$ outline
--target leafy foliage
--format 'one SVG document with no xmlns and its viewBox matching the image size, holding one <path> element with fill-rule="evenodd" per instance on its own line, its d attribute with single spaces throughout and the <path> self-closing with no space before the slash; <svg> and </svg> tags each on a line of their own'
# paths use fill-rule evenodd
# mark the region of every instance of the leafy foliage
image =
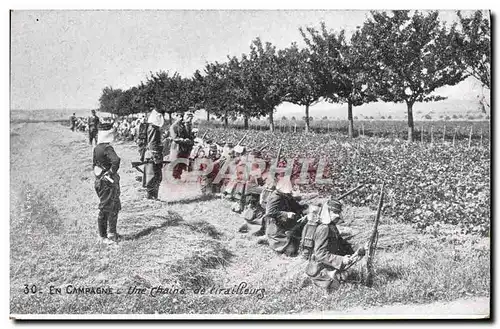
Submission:
<svg viewBox="0 0 500 329">
<path fill-rule="evenodd" d="M 460 52 L 462 62 L 466 68 L 469 75 L 477 79 L 487 88 L 491 90 L 491 47 L 490 24 L 488 17 L 483 16 L 483 12 L 478 10 L 470 17 L 464 17 L 459 10 L 457 13 L 460 23 L 461 33 L 456 34 L 457 41 Z"/>
<path fill-rule="evenodd" d="M 356 41 L 366 60 L 375 64 L 370 67 L 370 73 L 377 83 L 375 87 L 377 96 L 383 101 L 392 102 L 406 102 L 408 109 L 409 139 L 413 141 L 413 120 L 412 107 L 415 102 L 434 101 L 445 99 L 440 96 L 431 94 L 438 88 L 447 85 L 454 85 L 463 80 L 466 76 L 461 68 L 456 41 L 456 32 L 454 26 L 449 32 L 439 20 L 437 11 L 425 13 L 416 11 L 411 15 L 409 11 L 377 12 L 373 11 L 371 18 L 367 20 L 357 35 Z"/>
</svg>

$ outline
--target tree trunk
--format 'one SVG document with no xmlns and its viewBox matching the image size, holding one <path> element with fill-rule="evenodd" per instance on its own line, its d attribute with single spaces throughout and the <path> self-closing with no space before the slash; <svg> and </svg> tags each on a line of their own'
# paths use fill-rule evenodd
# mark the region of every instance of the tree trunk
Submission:
<svg viewBox="0 0 500 329">
<path fill-rule="evenodd" d="M 407 101 L 407 105 L 408 121 L 408 141 L 413 142 L 414 140 L 414 125 L 412 108 L 413 106 L 413 102 L 411 102 Z"/>
<path fill-rule="evenodd" d="M 206 110 L 206 119 L 208 123 L 210 120 L 210 115 L 209 110 Z"/>
<path fill-rule="evenodd" d="M 269 119 L 270 131 L 273 132 L 275 131 L 275 128 L 273 115 L 274 109 L 269 113 Z"/>
<path fill-rule="evenodd" d="M 169 123 L 171 126 L 172 122 L 172 113 L 170 112 L 168 112 L 169 118 Z"/>
<path fill-rule="evenodd" d="M 247 130 L 248 130 L 249 124 L 249 117 L 246 115 L 244 115 L 244 129 Z"/>
<path fill-rule="evenodd" d="M 308 133 L 310 129 L 309 116 L 309 104 L 306 105 L 305 114 L 305 132 Z"/>
<path fill-rule="evenodd" d="M 354 129 L 353 124 L 353 106 L 351 101 L 348 101 L 348 136 L 349 138 L 353 138 L 353 133 Z"/>
<path fill-rule="evenodd" d="M 223 122 L 224 120 L 224 127 L 225 129 L 228 128 L 228 118 L 227 111 L 224 115 Z"/>
</svg>

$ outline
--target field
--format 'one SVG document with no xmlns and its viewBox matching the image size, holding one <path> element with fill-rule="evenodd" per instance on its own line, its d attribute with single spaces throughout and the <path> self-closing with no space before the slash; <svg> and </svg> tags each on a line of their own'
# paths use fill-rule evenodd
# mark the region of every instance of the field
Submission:
<svg viewBox="0 0 500 329">
<path fill-rule="evenodd" d="M 455 120 L 451 121 L 437 120 L 427 120 L 425 121 L 415 121 L 415 141 L 425 143 L 433 143 L 460 141 L 471 139 L 471 145 L 482 146 L 488 146 L 490 138 L 490 121 L 467 120 Z M 394 139 L 407 139 L 407 121 L 397 120 L 354 120 L 354 137 L 380 137 Z M 348 120 L 317 120 L 310 123 L 310 132 L 321 134 L 335 134 L 348 135 Z M 302 120 L 275 120 L 275 127 L 276 131 L 290 133 L 303 133 L 305 129 L 305 122 Z M 269 131 L 269 126 L 268 121 L 264 120 L 252 120 L 249 124 L 250 130 L 265 131 Z M 223 123 L 219 121 L 213 120 L 209 122 L 205 120 L 200 120 L 200 126 L 212 128 L 223 128 Z M 244 127 L 243 122 L 238 121 L 230 122 L 229 128 L 242 130 Z"/>
<path fill-rule="evenodd" d="M 490 147 L 468 146 L 466 140 L 456 145 L 410 146 L 392 139 L 359 137 L 354 143 L 340 136 L 321 137 L 313 134 L 309 136 L 277 132 L 276 137 L 284 141 L 284 156 L 289 159 L 298 153 L 323 154 L 339 161 L 333 171 L 332 186 L 323 188 L 322 193 L 339 193 L 360 182 L 368 185 L 361 193 L 349 199 L 345 212 L 346 224 L 340 227 L 341 231 L 353 231 L 366 236 L 374 216 L 375 193 L 371 190 L 383 179 L 388 187 L 388 204 L 381 222 L 374 287 L 368 288 L 361 284 L 362 264 L 355 268 L 349 282 L 329 296 L 316 289 L 304 274 L 305 260 L 278 256 L 265 246 L 257 245 L 254 237 L 236 232 L 243 219 L 230 210 L 232 204 L 227 200 L 202 198 L 197 185 L 163 185 L 160 194 L 161 202 L 146 200 L 130 162 L 137 160 L 137 149 L 132 143 L 118 142 L 115 148 L 122 159 L 121 178 L 123 208 L 119 216 L 118 231 L 126 237 L 119 245 L 110 247 L 100 244 L 97 238 L 97 197 L 94 190 L 90 148 L 84 134 L 70 132 L 68 128 L 57 123 L 18 123 L 11 124 L 11 221 L 10 306 L 12 314 L 122 314 L 127 313 L 150 314 L 308 314 L 318 312 L 348 312 L 354 308 L 423 304 L 432 309 L 435 302 L 465 301 L 459 312 L 469 313 L 467 301 L 479 299 L 487 305 L 490 294 L 489 181 Z M 436 196 L 438 201 L 459 205 L 452 215 L 469 216 L 469 206 L 482 212 L 476 215 L 479 221 L 461 227 L 448 221 L 447 204 L 425 210 L 423 219 L 433 223 L 420 228 L 413 219 L 416 210 L 399 206 L 430 205 Z M 266 289 L 251 295 L 195 292 L 197 288 L 232 288 L 244 282 L 253 289 Z M 83 295 L 67 293 L 68 285 L 80 287 L 109 287 L 122 290 L 122 294 L 102 295 Z M 254 132 L 247 145 L 268 144 L 267 155 L 272 158 L 278 147 L 269 132 Z M 179 292 L 156 295 L 127 294 L 129 287 L 151 289 L 160 286 Z M 208 137 L 235 141 L 244 133 L 239 130 L 211 130 Z M 441 194 L 435 186 L 462 188 L 456 182 L 462 182 L 466 191 L 453 190 L 453 195 Z M 423 186 L 409 194 L 406 189 L 414 187 L 422 177 L 428 177 L 429 186 Z M 400 199 L 402 195 L 419 196 L 430 194 L 426 200 Z M 50 286 L 61 289 L 62 294 L 50 294 Z M 453 312 L 445 305 L 442 312 Z M 464 211 L 462 202 L 468 202 Z"/>
</svg>

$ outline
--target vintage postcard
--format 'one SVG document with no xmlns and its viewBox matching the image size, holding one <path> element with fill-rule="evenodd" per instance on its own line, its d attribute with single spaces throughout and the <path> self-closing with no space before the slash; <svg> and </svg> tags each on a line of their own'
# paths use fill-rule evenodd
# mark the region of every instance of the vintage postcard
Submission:
<svg viewBox="0 0 500 329">
<path fill-rule="evenodd" d="M 10 316 L 14 319 L 490 319 L 491 285 L 491 11 L 483 10 L 11 10 L 10 19 Z"/>
</svg>

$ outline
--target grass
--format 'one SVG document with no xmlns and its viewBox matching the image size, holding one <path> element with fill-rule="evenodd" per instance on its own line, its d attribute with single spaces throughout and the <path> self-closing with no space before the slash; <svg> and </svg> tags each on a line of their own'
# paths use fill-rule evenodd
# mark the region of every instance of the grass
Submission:
<svg viewBox="0 0 500 329">
<path fill-rule="evenodd" d="M 267 247 L 257 245 L 253 236 L 236 233 L 243 220 L 230 210 L 231 203 L 226 200 L 201 198 L 198 190 L 188 187 L 163 186 L 160 195 L 166 202 L 156 202 L 143 199 L 144 193 L 128 163 L 136 158 L 136 149 L 127 143 L 115 145 L 117 152 L 122 158 L 121 180 L 123 208 L 119 216 L 118 229 L 126 238 L 117 246 L 102 246 L 97 239 L 97 202 L 90 165 L 90 147 L 86 145 L 85 135 L 67 131 L 57 124 L 27 124 L 21 132 L 13 125 L 11 164 L 11 238 L 10 303 L 11 313 L 48 314 L 124 313 L 153 314 L 225 313 L 288 314 L 327 310 L 340 310 L 363 306 L 449 301 L 470 296 L 490 296 L 490 251 L 488 238 L 468 237 L 461 239 L 444 239 L 440 236 L 418 234 L 412 227 L 384 217 L 380 226 L 380 235 L 375 265 L 376 273 L 374 286 L 369 288 L 361 284 L 364 273 L 362 264 L 354 268 L 349 282 L 332 294 L 325 294 L 313 285 L 304 273 L 306 262 L 299 258 L 289 258 L 275 254 Z M 366 208 L 345 207 L 346 224 L 340 230 L 355 235 L 354 244 L 361 244 L 370 230 L 373 212 Z M 78 295 L 64 293 L 69 284 L 76 286 L 111 287 L 124 290 L 121 295 Z M 250 289 L 266 289 L 262 294 L 241 294 L 210 293 L 211 288 L 233 288 L 244 281 Z M 159 286 L 170 289 L 185 289 L 185 294 L 163 294 L 153 297 L 149 295 L 151 289 Z M 126 294 L 127 287 L 147 288 L 148 295 Z M 24 284 L 35 285 L 44 293 L 24 294 Z M 49 295 L 49 286 L 62 288 L 62 295 Z M 203 287 L 209 292 L 196 294 L 192 289 Z"/>
</svg>

